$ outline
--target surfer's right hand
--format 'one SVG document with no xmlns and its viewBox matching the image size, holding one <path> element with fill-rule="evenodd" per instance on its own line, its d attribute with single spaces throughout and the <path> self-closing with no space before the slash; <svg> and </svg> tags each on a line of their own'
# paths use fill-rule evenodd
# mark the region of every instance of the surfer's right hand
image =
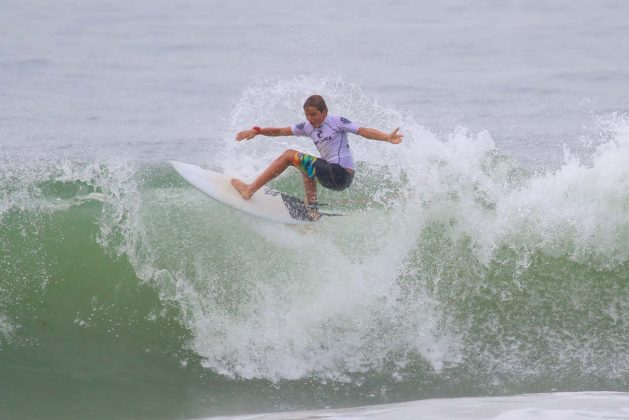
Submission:
<svg viewBox="0 0 629 420">
<path fill-rule="evenodd" d="M 236 137 L 237 142 L 238 141 L 251 139 L 257 135 L 257 134 L 256 130 L 252 129 L 248 129 L 250 130 L 245 130 L 238 133 Z"/>
</svg>

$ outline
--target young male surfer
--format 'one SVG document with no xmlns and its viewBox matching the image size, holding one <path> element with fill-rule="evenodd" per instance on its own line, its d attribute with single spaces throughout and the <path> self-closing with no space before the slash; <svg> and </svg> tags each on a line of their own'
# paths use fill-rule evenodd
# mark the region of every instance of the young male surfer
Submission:
<svg viewBox="0 0 629 420">
<path fill-rule="evenodd" d="M 306 100 L 303 107 L 307 121 L 290 127 L 278 128 L 265 128 L 255 127 L 239 132 L 236 137 L 237 141 L 248 140 L 260 134 L 266 136 L 307 136 L 312 139 L 320 154 L 320 158 L 291 149 L 287 150 L 280 156 L 249 185 L 235 178 L 230 181 L 244 199 L 249 199 L 260 188 L 283 172 L 288 166 L 293 166 L 302 172 L 307 204 L 314 219 L 318 219 L 316 189 L 318 181 L 325 188 L 340 191 L 350 187 L 354 174 L 354 161 L 348 141 L 348 133 L 356 134 L 368 139 L 384 141 L 394 144 L 399 144 L 404 136 L 398 133 L 399 127 L 387 134 L 376 129 L 361 127 L 343 117 L 329 115 L 325 100 L 320 95 L 313 95 Z"/>
</svg>

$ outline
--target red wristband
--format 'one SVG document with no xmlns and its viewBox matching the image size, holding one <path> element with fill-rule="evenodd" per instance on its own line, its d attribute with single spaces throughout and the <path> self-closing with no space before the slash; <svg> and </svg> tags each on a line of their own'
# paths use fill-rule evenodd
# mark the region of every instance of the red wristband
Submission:
<svg viewBox="0 0 629 420">
<path fill-rule="evenodd" d="M 254 126 L 253 128 L 254 132 L 255 130 L 257 134 L 261 134 L 262 130 L 259 126 Z"/>
</svg>

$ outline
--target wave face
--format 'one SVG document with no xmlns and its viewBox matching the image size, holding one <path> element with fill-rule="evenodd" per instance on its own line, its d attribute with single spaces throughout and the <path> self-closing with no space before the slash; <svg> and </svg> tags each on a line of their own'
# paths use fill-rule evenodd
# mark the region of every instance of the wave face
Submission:
<svg viewBox="0 0 629 420">
<path fill-rule="evenodd" d="M 61 383 L 76 396 L 86 383 L 96 382 L 114 397 L 112 407 L 96 404 L 97 413 L 151 399 L 156 415 L 197 415 L 226 410 L 239 394 L 239 406 L 279 408 L 381 402 L 428 397 L 561 390 L 621 389 L 629 380 L 629 351 L 625 343 L 629 326 L 629 120 L 621 114 L 600 122 L 605 128 L 588 155 L 576 157 L 567 150 L 563 164 L 553 169 L 532 172 L 498 149 L 487 131 L 474 136 L 461 128 L 442 139 L 407 116 L 368 100 L 357 87 L 342 81 L 301 79 L 265 83 L 246 91 L 233 109 L 231 132 L 243 121 L 267 121 L 267 125 L 284 126 L 301 120 L 301 101 L 313 91 L 322 92 L 336 113 L 375 128 L 403 126 L 405 141 L 400 147 L 356 138 L 351 140 L 359 166 L 353 187 L 342 193 L 320 191 L 320 200 L 349 214 L 310 226 L 291 227 L 263 222 L 215 203 L 181 180 L 166 163 L 105 157 L 4 160 L 0 175 L 0 378 L 7 410 L 24 403 L 20 388 L 32 387 L 37 395 L 63 408 L 65 391 L 47 394 L 50 383 Z M 212 154 L 200 164 L 215 166 L 250 179 L 286 146 L 311 151 L 309 143 L 290 137 L 270 142 L 228 143 L 208 139 Z M 275 188 L 301 196 L 300 177 L 289 171 L 274 182 Z M 125 393 L 147 388 L 134 400 Z M 44 377 L 47 385 L 34 385 Z"/>
</svg>

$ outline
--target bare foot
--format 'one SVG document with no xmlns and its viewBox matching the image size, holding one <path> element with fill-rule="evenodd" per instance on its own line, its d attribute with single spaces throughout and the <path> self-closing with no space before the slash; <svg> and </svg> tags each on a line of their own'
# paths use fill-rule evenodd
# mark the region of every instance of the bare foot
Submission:
<svg viewBox="0 0 629 420">
<path fill-rule="evenodd" d="M 245 200 L 246 200 L 250 199 L 253 194 L 250 190 L 248 185 L 238 179 L 234 178 L 229 182 L 237 189 L 237 190 Z"/>
</svg>

